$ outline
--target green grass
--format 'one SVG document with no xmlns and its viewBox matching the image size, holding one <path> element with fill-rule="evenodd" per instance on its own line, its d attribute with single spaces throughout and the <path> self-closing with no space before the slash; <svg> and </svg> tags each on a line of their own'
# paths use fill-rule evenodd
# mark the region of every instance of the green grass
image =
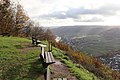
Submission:
<svg viewBox="0 0 120 80">
<path fill-rule="evenodd" d="M 54 56 L 58 59 L 62 61 L 61 62 L 65 64 L 69 69 L 71 72 L 72 73 L 80 80 L 99 80 L 95 75 L 87 70 L 81 65 L 79 63 L 79 68 L 78 65 L 72 62 L 69 58 L 70 57 L 67 57 L 65 53 L 62 51 L 56 48 L 54 48 L 53 51 Z"/>
<path fill-rule="evenodd" d="M 43 75 L 45 71 L 43 67 L 42 66 L 42 62 L 38 59 L 39 53 L 40 53 L 38 48 L 31 47 L 31 48 L 28 46 L 31 42 L 31 40 L 26 39 L 22 38 L 12 37 L 0 37 L 0 80 L 43 80 L 44 76 Z M 70 57 L 66 56 L 64 52 L 56 48 L 53 48 L 53 52 L 55 57 L 56 58 L 60 60 L 68 67 L 71 72 L 72 73 L 80 80 L 99 80 L 96 76 L 85 69 L 84 68 L 84 67 L 80 65 L 80 68 L 78 68 L 77 64 L 73 63 L 69 58 Z M 46 42 L 43 43 L 47 44 Z"/>
<path fill-rule="evenodd" d="M 44 69 L 43 68 L 41 62 L 38 58 L 39 54 L 39 50 L 38 48 L 32 49 L 33 48 L 27 49 L 26 50 L 28 44 L 30 44 L 31 40 L 26 39 L 22 38 L 12 37 L 0 37 L 0 80 L 43 80 Z M 24 51 L 21 51 L 22 50 Z"/>
</svg>

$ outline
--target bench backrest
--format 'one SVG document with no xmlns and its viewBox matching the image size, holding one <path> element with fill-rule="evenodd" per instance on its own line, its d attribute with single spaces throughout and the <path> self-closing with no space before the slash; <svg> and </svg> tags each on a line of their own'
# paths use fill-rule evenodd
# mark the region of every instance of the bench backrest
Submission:
<svg viewBox="0 0 120 80">
<path fill-rule="evenodd" d="M 41 44 L 37 45 L 39 46 L 42 54 L 46 53 L 45 52 L 45 48 L 48 46 Z"/>
</svg>

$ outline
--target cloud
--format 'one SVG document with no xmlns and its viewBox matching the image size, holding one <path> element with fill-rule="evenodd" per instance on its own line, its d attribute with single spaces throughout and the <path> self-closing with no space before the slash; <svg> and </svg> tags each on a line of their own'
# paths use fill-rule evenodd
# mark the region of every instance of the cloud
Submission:
<svg viewBox="0 0 120 80">
<path fill-rule="evenodd" d="M 77 24 L 87 22 L 88 25 L 89 21 L 91 23 L 96 22 L 107 22 L 107 24 L 113 23 L 116 24 L 117 20 L 119 24 L 120 14 L 120 1 L 118 0 L 110 0 L 112 1 L 106 0 L 21 0 L 21 4 L 22 4 L 25 10 L 32 19 L 37 20 L 41 22 L 41 24 L 46 25 L 52 25 L 52 24 L 56 25 L 61 24 L 61 25 L 68 24 L 74 24 L 76 22 Z"/>
<path fill-rule="evenodd" d="M 117 11 L 119 11 L 120 10 L 120 6 L 116 5 L 109 4 L 107 5 L 101 6 L 100 8 L 94 9 L 86 9 L 85 7 L 75 8 L 70 8 L 69 10 L 65 11 L 59 11 L 55 12 L 45 15 L 39 16 L 45 18 L 49 18 L 64 19 L 71 18 L 75 19 L 79 18 L 79 15 L 97 15 L 108 16 L 115 15 Z M 101 19 L 95 18 L 91 19 L 94 21 L 96 20 L 97 21 L 101 21 Z"/>
<path fill-rule="evenodd" d="M 84 20 L 78 19 L 74 19 L 75 22 L 103 22 L 104 20 L 100 18 L 96 17 L 92 17 L 94 18 L 86 19 L 82 19 Z"/>
</svg>

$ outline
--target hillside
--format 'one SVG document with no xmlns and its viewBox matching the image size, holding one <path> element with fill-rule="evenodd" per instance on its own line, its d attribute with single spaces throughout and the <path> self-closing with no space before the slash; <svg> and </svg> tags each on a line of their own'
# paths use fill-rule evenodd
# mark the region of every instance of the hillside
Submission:
<svg viewBox="0 0 120 80">
<path fill-rule="evenodd" d="M 111 69 L 115 70 L 120 71 L 120 66 L 119 68 L 120 63 L 118 62 L 120 62 L 119 58 L 120 44 L 120 28 L 115 28 L 117 27 L 106 29 L 105 28 L 98 26 L 100 27 L 93 28 L 87 32 L 81 32 L 85 34 L 86 35 L 80 36 L 83 34 L 78 35 L 78 33 L 76 32 L 73 33 L 75 34 L 71 36 L 71 34 L 66 34 L 62 36 L 62 41 L 70 45 L 75 50 L 83 52 L 86 54 L 97 57 L 99 59 L 105 64 L 109 66 Z M 73 27 L 75 27 L 77 29 L 79 29 L 79 27 L 77 28 L 78 27 L 73 26 L 71 29 L 71 27 L 67 28 L 66 32 L 70 33 L 70 29 L 71 31 Z M 118 51 L 118 54 L 114 53 L 117 51 Z M 59 28 L 58 31 L 59 32 L 61 32 Z M 112 52 L 112 56 L 108 56 L 111 54 Z M 88 25 L 88 29 L 90 29 L 89 27 Z M 62 29 L 64 29 L 63 26 Z M 70 37 L 67 36 L 69 35 Z M 74 29 L 73 30 L 74 32 Z"/>
<path fill-rule="evenodd" d="M 84 68 L 84 66 L 82 66 L 82 65 L 78 63 L 77 65 L 77 63 L 73 63 L 73 61 L 67 56 L 65 55 L 67 55 L 66 52 L 64 52 L 60 50 L 59 50 L 56 48 L 54 48 L 53 52 L 55 57 L 67 66 L 68 68 L 72 73 L 74 75 L 79 79 L 77 80 L 95 80 L 93 79 L 97 80 L 101 80 L 98 78 L 102 78 L 100 76 L 98 77 L 94 76 L 96 75 L 92 73 L 91 72 Z"/>
<path fill-rule="evenodd" d="M 78 38 L 72 39 L 69 41 L 68 41 L 71 46 L 76 50 L 82 51 L 91 55 L 96 56 L 100 56 L 108 53 L 111 52 L 118 50 L 120 50 L 120 44 L 119 46 L 120 42 L 120 38 L 116 37 L 117 38 L 108 39 L 107 37 L 107 39 L 103 37 L 99 36 L 86 36 L 88 37 Z"/>
<path fill-rule="evenodd" d="M 31 40 L 26 39 L 22 38 L 12 37 L 0 37 L 0 80 L 18 80 L 16 79 L 25 80 L 44 80 L 44 67 L 43 69 L 42 64 L 38 57 L 40 52 L 39 51 L 38 47 L 31 45 Z M 64 64 L 68 69 L 66 69 L 66 71 L 69 70 L 71 74 L 75 76 L 80 80 L 99 80 L 95 75 L 87 70 L 81 65 L 79 65 L 80 67 L 76 64 L 71 61 L 68 56 L 66 56 L 64 52 L 56 48 L 53 48 L 53 51 L 55 58 Z M 53 71 L 51 72 L 53 73 L 57 73 L 56 72 L 52 72 L 55 71 L 51 68 Z M 64 77 L 67 76 L 65 73 L 61 73 L 64 74 Z M 57 75 L 58 77 L 61 75 Z M 59 69 L 58 67 L 57 69 Z M 55 74 L 51 74 L 53 75 Z"/>
<path fill-rule="evenodd" d="M 113 51 L 120 50 L 120 44 L 119 46 L 120 40 L 120 28 L 109 28 L 113 26 L 111 26 L 107 27 L 109 26 L 72 26 L 68 27 L 70 26 L 64 27 L 65 26 L 54 29 L 54 31 L 56 34 L 57 35 L 62 37 L 63 42 L 67 43 L 68 44 L 74 48 L 76 50 L 84 52 L 94 56 L 100 56 L 108 53 Z M 63 35 L 61 34 L 66 33 Z"/>
<path fill-rule="evenodd" d="M 112 28 L 110 29 L 109 29 L 105 31 L 100 33 L 101 36 L 107 39 L 111 40 L 115 39 L 119 39 L 120 37 L 120 28 Z"/>
<path fill-rule="evenodd" d="M 59 36 L 64 36 L 68 38 L 78 37 L 90 35 L 95 35 L 99 34 L 104 31 L 108 29 L 110 27 L 106 26 L 61 26 L 63 27 L 54 28 L 52 29 L 55 34 Z"/>
<path fill-rule="evenodd" d="M 37 48 L 33 47 L 32 46 L 30 43 L 31 41 L 27 39 L 14 37 L 0 37 L 0 80 L 18 80 L 18 79 L 22 80 L 26 79 L 24 80 L 43 80 L 43 73 L 44 71 L 40 61 L 38 60 L 39 50 Z"/>
</svg>

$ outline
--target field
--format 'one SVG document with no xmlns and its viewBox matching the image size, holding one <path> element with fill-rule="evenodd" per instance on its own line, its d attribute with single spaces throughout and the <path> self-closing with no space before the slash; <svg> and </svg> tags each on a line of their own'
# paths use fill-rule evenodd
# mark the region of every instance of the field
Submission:
<svg viewBox="0 0 120 80">
<path fill-rule="evenodd" d="M 44 80 L 44 74 L 45 70 L 42 66 L 42 63 L 38 56 L 39 56 L 40 53 L 39 48 L 32 45 L 31 44 L 31 40 L 23 38 L 13 37 L 0 37 L 0 80 Z M 67 67 L 70 72 L 73 76 L 75 76 L 80 80 L 92 80 L 94 79 L 99 80 L 94 74 L 85 69 L 82 65 L 73 63 L 65 53 L 65 52 L 62 51 L 58 49 L 53 47 L 53 53 L 55 58 L 63 63 L 65 67 Z M 66 77 L 68 76 L 65 74 L 64 73 L 62 74 L 67 76 Z M 51 73 L 52 71 L 52 66 L 51 68 Z M 46 42 L 42 42 L 45 43 L 46 45 Z"/>
<path fill-rule="evenodd" d="M 34 47 L 33 48 L 30 44 L 30 40 L 21 38 L 13 37 L 0 37 L 0 80 L 44 80 L 43 77 L 44 70 L 42 66 L 40 61 L 38 60 L 39 50 L 38 48 Z"/>
</svg>

